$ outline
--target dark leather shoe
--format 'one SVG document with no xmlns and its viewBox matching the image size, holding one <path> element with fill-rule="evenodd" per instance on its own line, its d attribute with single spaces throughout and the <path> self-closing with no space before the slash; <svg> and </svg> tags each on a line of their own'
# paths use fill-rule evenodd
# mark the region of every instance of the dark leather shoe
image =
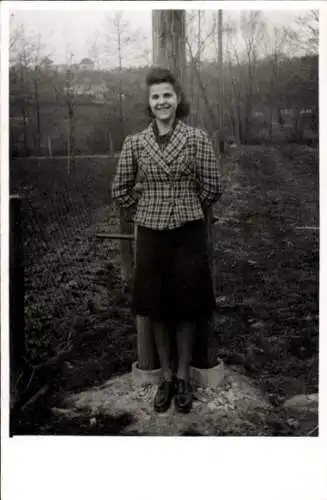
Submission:
<svg viewBox="0 0 327 500">
<path fill-rule="evenodd" d="M 155 410 L 159 413 L 167 411 L 171 405 L 174 393 L 174 381 L 163 380 L 159 385 L 154 399 L 154 406 Z"/>
<path fill-rule="evenodd" d="M 175 384 L 175 396 L 174 400 L 176 411 L 183 413 L 189 413 L 192 407 L 193 397 L 191 384 L 181 379 L 176 379 Z"/>
</svg>

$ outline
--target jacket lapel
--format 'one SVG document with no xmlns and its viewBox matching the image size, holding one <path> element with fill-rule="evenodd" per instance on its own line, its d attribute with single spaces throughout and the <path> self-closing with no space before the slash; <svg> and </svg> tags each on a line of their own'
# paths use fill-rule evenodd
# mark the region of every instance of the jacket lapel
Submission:
<svg viewBox="0 0 327 500">
<path fill-rule="evenodd" d="M 165 149 L 162 152 L 157 142 L 153 129 L 152 124 L 146 129 L 144 136 L 144 149 L 154 162 L 155 161 L 169 175 L 174 174 L 170 166 L 171 164 L 180 153 L 186 142 L 186 135 L 185 131 L 186 127 L 183 122 L 179 120 L 169 141 Z"/>
<path fill-rule="evenodd" d="M 146 130 L 144 136 L 144 150 L 154 162 L 160 166 L 168 175 L 170 174 L 169 167 L 167 163 L 165 158 L 164 153 L 160 148 L 157 142 L 153 128 L 151 123 Z"/>
<path fill-rule="evenodd" d="M 165 158 L 167 163 L 170 164 L 177 158 L 183 148 L 185 144 L 187 139 L 186 134 L 186 127 L 183 122 L 179 120 L 175 128 L 171 138 L 164 151 Z"/>
</svg>

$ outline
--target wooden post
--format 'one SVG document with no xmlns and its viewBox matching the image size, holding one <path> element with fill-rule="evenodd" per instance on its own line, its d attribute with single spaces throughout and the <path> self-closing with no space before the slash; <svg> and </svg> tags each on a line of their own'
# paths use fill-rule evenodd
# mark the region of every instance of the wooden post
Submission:
<svg viewBox="0 0 327 500">
<path fill-rule="evenodd" d="M 113 156 L 114 153 L 113 148 L 113 144 L 112 135 L 110 131 L 108 131 L 108 135 L 109 149 L 108 147 L 109 151 L 109 157 Z"/>
<path fill-rule="evenodd" d="M 10 291 L 10 382 L 10 405 L 12 409 L 15 404 L 15 402 L 19 395 L 15 389 L 19 375 L 23 372 L 25 363 L 24 359 L 26 354 L 24 334 L 24 274 L 23 251 L 23 243 L 21 217 L 21 198 L 14 194 L 10 199 L 10 281 L 9 285 Z"/>
<path fill-rule="evenodd" d="M 52 149 L 51 138 L 52 137 L 48 136 L 48 153 L 50 158 L 52 158 Z"/>
<path fill-rule="evenodd" d="M 121 257 L 122 261 L 122 280 L 127 283 L 131 285 L 133 273 L 133 243 L 130 239 L 122 238 L 120 240 Z M 121 209 L 120 212 L 120 232 L 123 234 L 133 234 L 133 219 L 131 210 Z"/>
</svg>

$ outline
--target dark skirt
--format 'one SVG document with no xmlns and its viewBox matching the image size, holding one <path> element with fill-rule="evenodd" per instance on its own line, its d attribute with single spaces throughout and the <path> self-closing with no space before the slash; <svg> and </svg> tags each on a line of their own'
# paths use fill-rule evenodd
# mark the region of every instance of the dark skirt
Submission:
<svg viewBox="0 0 327 500">
<path fill-rule="evenodd" d="M 159 321 L 192 321 L 210 315 L 215 306 L 215 300 L 210 270 L 205 226 L 202 220 L 187 223 L 178 229 L 159 231 L 139 226 L 137 236 L 136 259 L 136 266 L 133 293 L 133 313 Z"/>
</svg>

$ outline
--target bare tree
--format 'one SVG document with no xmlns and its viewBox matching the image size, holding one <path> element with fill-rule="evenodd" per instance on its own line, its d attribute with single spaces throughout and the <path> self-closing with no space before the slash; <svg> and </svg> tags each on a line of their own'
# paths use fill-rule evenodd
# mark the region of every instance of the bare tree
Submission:
<svg viewBox="0 0 327 500">
<path fill-rule="evenodd" d="M 200 10 L 195 11 L 191 11 L 187 13 L 187 42 L 189 50 L 188 51 L 191 64 L 190 79 L 189 83 L 190 97 L 192 104 L 192 109 L 191 120 L 193 124 L 200 125 L 202 121 L 201 110 L 201 94 L 199 91 L 198 85 L 195 78 L 195 72 L 193 66 L 196 66 L 196 72 L 199 76 L 201 73 L 201 63 L 204 47 L 202 40 L 203 31 L 202 30 L 205 18 L 205 12 Z"/>
<path fill-rule="evenodd" d="M 31 71 L 33 57 L 33 45 L 27 35 L 24 25 L 20 25 L 11 33 L 10 44 L 11 74 L 11 93 L 12 97 L 15 97 L 15 104 L 20 110 L 23 126 L 23 140 L 25 153 L 26 157 L 29 153 L 28 127 L 29 121 L 29 110 L 31 103 L 30 73 Z"/>
<path fill-rule="evenodd" d="M 124 15 L 123 11 L 116 11 L 113 17 L 109 16 L 106 19 L 104 25 L 104 51 L 110 61 L 113 55 L 116 59 L 116 67 L 118 71 L 118 114 L 119 118 L 121 142 L 123 142 L 125 136 L 124 103 L 124 92 L 122 78 L 122 73 L 124 61 L 130 49 L 135 46 L 137 40 L 140 39 L 141 34 L 140 31 L 133 31 L 128 22 L 124 19 Z"/>
<path fill-rule="evenodd" d="M 67 108 L 67 121 L 68 125 L 67 130 L 67 148 L 68 154 L 67 171 L 70 175 L 72 167 L 74 169 L 75 161 L 75 120 L 76 98 L 76 85 L 74 66 L 73 68 L 74 60 L 74 55 L 71 50 L 68 53 L 68 63 L 65 75 L 64 97 Z"/>
<path fill-rule="evenodd" d="M 28 153 L 28 133 L 27 124 L 30 118 L 29 115 L 33 116 L 32 123 L 36 123 L 34 127 L 29 127 L 33 134 L 34 151 L 39 155 L 41 151 L 41 143 L 42 139 L 41 134 L 42 129 L 41 118 L 40 89 L 40 83 L 42 78 L 43 62 L 46 59 L 50 60 L 48 56 L 46 45 L 41 39 L 41 35 L 26 31 L 25 26 L 21 24 L 17 26 L 13 26 L 10 37 L 11 83 L 16 83 L 20 90 L 17 96 L 16 103 L 20 102 L 23 124 L 24 145 L 26 154 Z M 33 111 L 30 114 L 29 110 Z"/>
<path fill-rule="evenodd" d="M 185 40 L 186 42 L 186 47 L 190 58 L 191 66 L 192 71 L 193 71 L 197 81 L 198 87 L 201 93 L 205 107 L 210 118 L 210 122 L 212 130 L 216 130 L 217 126 L 217 119 L 210 103 L 206 90 L 205 86 L 202 80 L 200 72 L 198 70 L 197 63 L 197 59 L 193 56 L 191 45 L 187 36 Z"/>
<path fill-rule="evenodd" d="M 241 125 L 241 82 L 239 76 L 238 68 L 240 64 L 238 53 L 234 45 L 234 39 L 237 33 L 236 23 L 229 20 L 229 22 L 224 24 L 225 40 L 226 40 L 225 47 L 225 59 L 228 70 L 228 78 L 229 86 L 228 84 L 229 92 L 225 91 L 225 108 L 229 110 L 229 115 L 231 122 L 234 138 L 237 144 L 240 145 L 242 132 Z"/>
<path fill-rule="evenodd" d="M 40 83 L 42 68 L 42 61 L 44 58 L 43 54 L 44 46 L 41 42 L 41 36 L 37 34 L 33 47 L 32 63 L 33 69 L 32 77 L 33 81 L 34 100 L 35 118 L 36 123 L 35 144 L 35 149 L 37 154 L 41 154 L 41 126 L 40 103 Z"/>
<path fill-rule="evenodd" d="M 268 89 L 269 115 L 269 120 L 268 124 L 269 132 L 269 140 L 272 141 L 273 137 L 273 126 L 274 116 L 277 115 L 281 123 L 281 115 L 279 107 L 277 104 L 277 87 L 280 77 L 280 69 L 281 63 L 285 58 L 284 50 L 285 50 L 289 41 L 289 31 L 283 27 L 274 27 L 272 35 L 266 39 L 266 60 L 269 64 L 270 71 Z"/>
<path fill-rule="evenodd" d="M 305 11 L 305 13 L 297 17 L 294 28 L 289 30 L 290 35 L 295 49 L 298 49 L 308 54 L 317 54 L 319 50 L 319 10 L 315 9 L 310 9 L 312 10 Z"/>
<path fill-rule="evenodd" d="M 67 43 L 65 51 L 66 55 L 66 60 L 64 70 L 57 70 L 56 78 L 54 80 L 54 88 L 56 100 L 59 107 L 66 107 L 67 116 L 67 173 L 70 174 L 74 168 L 75 162 L 75 128 L 77 100 L 78 88 L 76 64 L 74 62 L 74 54 Z"/>
<path fill-rule="evenodd" d="M 264 39 L 265 33 L 265 23 L 261 16 L 261 11 L 250 11 L 241 13 L 241 36 L 244 42 L 245 54 L 245 58 L 247 65 L 247 70 L 244 81 L 243 94 L 244 103 L 242 121 L 243 135 L 245 140 L 247 140 L 247 135 L 250 128 L 250 120 L 252 112 L 254 86 L 258 61 L 258 50 Z"/>
<path fill-rule="evenodd" d="M 190 65 L 189 81 L 190 97 L 192 103 L 194 104 L 193 109 L 195 109 L 195 116 L 192 116 L 192 123 L 198 125 L 202 125 L 204 115 L 203 103 L 208 114 L 209 112 L 210 120 L 210 126 L 214 131 L 217 121 L 211 105 L 210 105 L 206 90 L 201 77 L 201 61 L 205 59 L 205 51 L 208 45 L 215 45 L 216 21 L 216 17 L 205 11 L 197 10 L 199 11 L 187 11 L 187 31 L 186 42 L 187 54 Z"/>
<path fill-rule="evenodd" d="M 17 47 L 24 31 L 24 26 L 21 24 L 17 26 L 13 26 L 13 20 L 14 16 L 15 15 L 11 14 L 10 25 L 10 33 L 9 44 L 10 60 L 14 62 L 17 55 Z"/>
<path fill-rule="evenodd" d="M 224 104 L 223 100 L 224 92 L 223 57 L 223 11 L 219 8 L 217 15 L 217 29 L 218 51 L 217 65 L 218 81 L 218 107 L 219 127 L 218 134 L 219 150 L 222 154 L 224 151 Z"/>
<path fill-rule="evenodd" d="M 94 61 L 95 65 L 95 69 L 99 71 L 101 68 L 100 53 L 101 55 L 101 48 L 99 40 L 99 38 L 97 35 L 96 39 L 87 43 L 88 48 L 87 53 L 88 56 Z"/>
</svg>

